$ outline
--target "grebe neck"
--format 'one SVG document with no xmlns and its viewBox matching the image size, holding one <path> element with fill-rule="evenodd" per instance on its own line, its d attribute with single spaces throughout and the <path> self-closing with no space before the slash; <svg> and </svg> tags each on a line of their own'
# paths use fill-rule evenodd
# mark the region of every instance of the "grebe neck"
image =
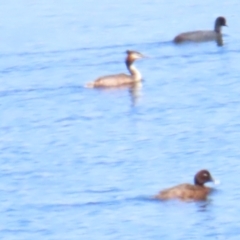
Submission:
<svg viewBox="0 0 240 240">
<path fill-rule="evenodd" d="M 141 81 L 142 77 L 141 74 L 138 69 L 134 66 L 133 62 L 127 61 L 126 60 L 126 65 L 129 71 L 135 82 L 137 82 Z"/>
</svg>

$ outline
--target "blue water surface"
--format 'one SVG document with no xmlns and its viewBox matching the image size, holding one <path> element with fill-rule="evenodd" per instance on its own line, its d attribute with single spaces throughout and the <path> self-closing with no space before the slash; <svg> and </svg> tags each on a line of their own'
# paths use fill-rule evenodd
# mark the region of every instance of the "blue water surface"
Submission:
<svg viewBox="0 0 240 240">
<path fill-rule="evenodd" d="M 115 1 L 108 0 L 28 1 L 3 1 L 1 2 L 0 39 L 0 192 L 0 238 L 15 240 L 67 240 L 72 239 L 91 240 L 102 239 L 106 240 L 211 239 L 239 239 L 240 209 L 240 163 L 240 86 L 239 75 L 240 45 L 239 16 L 240 2 L 236 0 L 220 2 L 216 0 L 202 1 L 145 0 Z M 195 173 L 206 167 L 221 184 L 214 186 L 216 190 L 206 202 L 188 203 L 178 201 L 160 202 L 150 198 L 160 190 L 182 182 L 191 182 Z M 142 87 L 131 91 L 127 89 L 96 90 L 84 88 L 85 83 L 105 74 L 126 72 L 124 61 L 126 49 L 136 50 L 150 57 L 135 63 L 144 77 Z M 172 43 L 174 36 L 181 32 L 202 29 L 212 29 L 214 21 L 217 16 L 225 16 L 229 27 L 224 29 L 224 44 L 221 48 L 213 42 L 177 46 Z"/>
</svg>

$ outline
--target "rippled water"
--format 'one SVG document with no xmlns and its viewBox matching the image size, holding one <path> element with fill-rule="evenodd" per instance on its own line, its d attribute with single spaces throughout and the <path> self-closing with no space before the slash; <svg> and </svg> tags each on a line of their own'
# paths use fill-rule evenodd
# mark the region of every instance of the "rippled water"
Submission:
<svg viewBox="0 0 240 240">
<path fill-rule="evenodd" d="M 240 158 L 239 142 L 240 136 L 240 105 L 239 54 L 240 50 L 239 13 L 240 2 L 233 0 L 222 3 L 216 0 L 204 1 L 119 1 L 103 0 L 99 2 L 91 0 L 73 1 L 2 1 L 2 9 L 0 47 L 0 149 L 1 172 L 0 179 L 1 202 L 0 238 L 13 240 L 52 239 L 110 240 L 115 239 L 134 240 L 141 239 L 238 239 L 239 233 L 240 190 L 239 186 Z M 183 182 L 191 182 L 195 173 L 202 168 L 208 168 L 214 177 L 221 181 L 213 195 L 205 203 L 159 202 L 150 199 L 161 189 Z M 125 89 L 117 90 L 103 90 L 85 89 L 83 84 L 102 75 L 127 71 L 123 62 L 126 49 L 137 50 L 150 57 L 135 63 L 144 76 L 143 87 L 133 92 Z M 214 43 L 174 45 L 171 41 L 175 35 L 181 32 L 198 29 L 211 29 L 216 16 L 226 16 L 229 27 L 224 29 L 224 47 L 219 47 Z"/>
</svg>

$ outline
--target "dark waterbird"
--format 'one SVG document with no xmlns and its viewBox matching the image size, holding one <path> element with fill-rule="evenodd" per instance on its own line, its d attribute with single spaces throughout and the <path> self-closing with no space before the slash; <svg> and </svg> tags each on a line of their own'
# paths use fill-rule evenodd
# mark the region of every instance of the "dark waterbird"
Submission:
<svg viewBox="0 0 240 240">
<path fill-rule="evenodd" d="M 221 30 L 222 26 L 227 26 L 226 21 L 227 20 L 223 17 L 219 17 L 215 20 L 214 29 L 212 30 L 202 31 L 195 31 L 182 33 L 176 36 L 173 41 L 176 43 L 180 43 L 188 41 L 193 42 L 200 42 L 211 41 L 215 41 L 220 45 L 222 45 L 222 35 Z"/>
</svg>

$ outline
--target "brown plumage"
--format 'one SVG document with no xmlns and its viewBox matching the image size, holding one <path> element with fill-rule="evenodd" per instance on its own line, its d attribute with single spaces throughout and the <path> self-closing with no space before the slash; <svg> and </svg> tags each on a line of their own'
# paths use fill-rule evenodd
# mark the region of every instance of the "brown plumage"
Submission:
<svg viewBox="0 0 240 240">
<path fill-rule="evenodd" d="M 125 74 L 123 73 L 111 75 L 103 76 L 90 83 L 87 83 L 86 87 L 92 88 L 111 87 L 115 87 L 127 85 L 131 85 L 135 83 L 140 82 L 142 79 L 141 73 L 139 72 L 133 64 L 135 60 L 140 59 L 145 57 L 145 56 L 138 52 L 134 51 L 126 50 L 127 56 L 125 61 L 128 71 L 129 69 L 130 75 Z"/>
<path fill-rule="evenodd" d="M 193 200 L 194 201 L 206 200 L 207 196 L 211 192 L 211 188 L 203 186 L 207 182 L 209 182 L 214 181 L 211 175 L 208 170 L 201 170 L 195 175 L 194 180 L 194 185 L 190 184 L 181 184 L 176 186 L 162 191 L 153 198 L 162 200 L 175 199 L 179 199 L 185 201 Z"/>
<path fill-rule="evenodd" d="M 227 20 L 223 17 L 218 17 L 215 21 L 214 30 L 202 31 L 195 31 L 182 33 L 176 36 L 173 41 L 176 43 L 179 43 L 187 41 L 197 42 L 212 41 L 222 41 L 222 37 L 221 28 L 223 26 L 227 26 L 226 21 Z"/>
</svg>

